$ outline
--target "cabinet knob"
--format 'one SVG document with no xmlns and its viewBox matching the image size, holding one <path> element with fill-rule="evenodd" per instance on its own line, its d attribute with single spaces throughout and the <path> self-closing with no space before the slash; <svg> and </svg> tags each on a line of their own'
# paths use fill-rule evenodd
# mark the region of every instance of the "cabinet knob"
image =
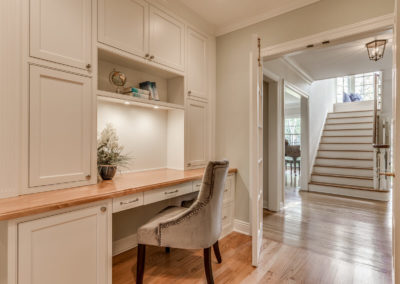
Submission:
<svg viewBox="0 0 400 284">
<path fill-rule="evenodd" d="M 187 166 L 191 166 L 191 163 L 187 163 Z"/>
<path fill-rule="evenodd" d="M 190 90 L 189 89 L 188 94 L 191 94 L 193 92 Z"/>
<path fill-rule="evenodd" d="M 87 176 L 86 174 L 86 179 L 90 179 L 91 177 L 91 175 L 89 173 Z"/>
<path fill-rule="evenodd" d="M 154 59 L 154 55 L 151 55 L 150 58 L 150 60 Z"/>
<path fill-rule="evenodd" d="M 148 53 L 146 54 L 145 55 L 146 58 L 150 56 Z"/>
<path fill-rule="evenodd" d="M 88 69 L 92 68 L 91 67 L 91 64 L 87 64 L 86 67 Z"/>
<path fill-rule="evenodd" d="M 107 207 L 104 207 L 104 206 L 100 208 L 101 213 L 102 212 L 106 212 L 107 211 Z"/>
</svg>

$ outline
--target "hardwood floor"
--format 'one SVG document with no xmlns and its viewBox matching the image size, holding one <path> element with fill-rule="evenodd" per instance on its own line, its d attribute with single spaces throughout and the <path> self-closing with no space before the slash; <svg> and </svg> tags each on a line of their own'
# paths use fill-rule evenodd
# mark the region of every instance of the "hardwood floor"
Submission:
<svg viewBox="0 0 400 284">
<path fill-rule="evenodd" d="M 222 263 L 218 264 L 214 255 L 211 257 L 215 283 L 366 283 L 391 283 L 391 211 L 390 204 L 379 202 L 351 199 L 312 193 L 299 193 L 292 188 L 288 191 L 285 209 L 278 213 L 264 212 L 264 239 L 260 266 L 256 269 L 251 266 L 251 237 L 236 233 L 232 233 L 220 241 Z M 202 255 L 202 250 L 192 251 L 172 249 L 169 255 L 161 248 L 149 247 L 146 254 L 146 264 L 144 278 L 144 283 L 205 283 L 205 278 Z M 136 267 L 136 248 L 113 258 L 113 284 L 135 283 Z"/>
</svg>

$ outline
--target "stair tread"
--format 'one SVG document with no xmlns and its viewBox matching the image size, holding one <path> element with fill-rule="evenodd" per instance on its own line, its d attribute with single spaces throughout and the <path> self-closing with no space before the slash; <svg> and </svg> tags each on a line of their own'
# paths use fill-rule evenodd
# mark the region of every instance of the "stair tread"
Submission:
<svg viewBox="0 0 400 284">
<path fill-rule="evenodd" d="M 373 161 L 373 159 L 363 158 L 344 158 L 328 157 L 322 157 L 318 156 L 315 158 L 320 159 L 325 159 L 340 160 L 358 160 L 369 161 Z"/>
<path fill-rule="evenodd" d="M 375 110 L 372 109 L 370 110 L 363 110 L 347 111 L 343 111 L 329 112 L 330 114 L 335 113 L 347 113 L 362 112 L 370 112 Z"/>
<path fill-rule="evenodd" d="M 350 122 L 334 123 L 327 123 L 324 125 L 338 125 L 347 124 L 345 125 L 350 124 L 373 124 L 372 120 L 371 122 Z"/>
<path fill-rule="evenodd" d="M 341 166 L 329 165 L 325 165 L 315 164 L 314 167 L 319 167 L 336 168 L 350 169 L 361 170 L 373 170 L 373 168 L 371 167 L 362 167 L 346 166 Z"/>
<path fill-rule="evenodd" d="M 340 149 L 336 149 L 330 150 L 320 149 L 317 151 L 322 151 L 337 152 L 364 152 L 373 153 L 373 150 L 356 150 Z"/>
<path fill-rule="evenodd" d="M 320 144 L 352 144 L 350 145 L 357 144 L 370 144 L 372 147 L 372 143 L 370 142 L 320 142 Z"/>
<path fill-rule="evenodd" d="M 333 174 L 317 173 L 313 172 L 312 175 L 319 176 L 333 177 L 338 178 L 345 178 L 356 179 L 369 180 L 373 180 L 373 177 L 357 176 L 353 175 L 349 175 Z"/>
<path fill-rule="evenodd" d="M 353 131 L 368 130 L 373 130 L 373 128 L 351 128 L 349 129 L 324 129 L 324 131 Z"/>
<path fill-rule="evenodd" d="M 371 187 L 370 187 L 352 186 L 339 184 L 329 183 L 315 182 L 310 182 L 309 184 L 311 185 L 315 185 L 326 186 L 343 188 L 350 189 L 359 190 L 370 191 L 386 193 L 390 191 L 386 190 L 377 190 Z"/>
<path fill-rule="evenodd" d="M 373 118 L 373 115 L 361 115 L 359 116 L 345 116 L 341 117 L 343 116 L 337 117 L 327 117 L 327 119 L 344 119 L 359 118 L 369 118 L 367 117 Z"/>
<path fill-rule="evenodd" d="M 350 135 L 352 136 L 348 135 L 350 136 L 342 135 L 324 135 L 321 137 L 347 137 L 351 138 L 364 137 L 373 137 L 373 135 Z M 358 142 L 353 142 L 356 143 Z"/>
</svg>

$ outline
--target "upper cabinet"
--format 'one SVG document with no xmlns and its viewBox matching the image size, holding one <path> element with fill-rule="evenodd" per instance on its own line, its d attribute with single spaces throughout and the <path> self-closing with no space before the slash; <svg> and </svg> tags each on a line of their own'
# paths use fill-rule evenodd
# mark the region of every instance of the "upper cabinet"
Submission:
<svg viewBox="0 0 400 284">
<path fill-rule="evenodd" d="M 182 22 L 170 15 L 152 6 L 141 0 L 99 0 L 98 15 L 98 41 L 121 50 L 138 56 L 145 59 L 179 71 L 184 71 L 184 65 L 185 55 L 184 51 L 185 35 L 185 26 Z"/>
<path fill-rule="evenodd" d="M 150 58 L 156 62 L 182 71 L 184 70 L 184 33 L 185 31 L 183 23 L 170 16 L 164 12 L 154 7 L 150 7 L 150 24 L 149 47 Z"/>
<path fill-rule="evenodd" d="M 92 109 L 90 78 L 73 74 L 31 65 L 30 70 L 29 113 L 29 188 L 48 185 L 63 184 L 81 182 L 89 182 L 91 177 Z"/>
<path fill-rule="evenodd" d="M 148 5 L 146 2 L 139 0 L 99 0 L 98 4 L 99 18 L 98 40 L 103 43 L 107 44 L 133 54 L 143 57 L 148 53 Z"/>
<path fill-rule="evenodd" d="M 188 96 L 197 98 L 205 100 L 208 98 L 207 93 L 208 93 L 207 88 L 207 38 L 199 33 L 189 28 L 188 27 L 186 39 L 187 43 L 186 45 L 187 47 L 186 55 L 187 53 L 187 90 Z"/>
<path fill-rule="evenodd" d="M 91 66 L 91 5 L 91 0 L 30 0 L 29 10 L 30 12 L 30 56 L 62 64 L 83 69 L 89 69 Z"/>
</svg>

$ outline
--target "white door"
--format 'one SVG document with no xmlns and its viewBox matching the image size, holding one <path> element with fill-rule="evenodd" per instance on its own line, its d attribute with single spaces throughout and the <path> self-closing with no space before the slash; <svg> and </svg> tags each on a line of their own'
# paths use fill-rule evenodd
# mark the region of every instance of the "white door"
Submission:
<svg viewBox="0 0 400 284">
<path fill-rule="evenodd" d="M 98 40 L 103 43 L 136 55 L 143 57 L 148 53 L 148 4 L 142 0 L 99 0 L 98 5 Z"/>
<path fill-rule="evenodd" d="M 252 47 L 250 59 L 250 70 L 251 74 L 250 91 L 250 123 L 249 127 L 250 131 L 250 154 L 250 188 L 251 192 L 250 194 L 251 202 L 250 206 L 251 210 L 252 250 L 252 262 L 253 266 L 257 266 L 259 261 L 263 237 L 263 162 L 263 79 L 262 62 L 259 58 L 259 39 L 257 36 L 253 36 L 252 41 Z"/>
<path fill-rule="evenodd" d="M 185 143 L 186 147 L 185 151 L 186 153 L 185 158 L 187 167 L 195 167 L 205 165 L 207 161 L 207 149 L 208 151 L 207 142 L 207 111 L 207 103 L 194 100 L 190 99 L 187 99 L 185 115 L 186 115 L 185 127 L 186 138 L 187 142 Z"/>
<path fill-rule="evenodd" d="M 399 174 L 396 169 L 397 169 L 398 165 L 397 161 L 400 161 L 400 111 L 396 111 L 400 108 L 400 73 L 398 69 L 400 65 L 400 23 L 398 18 L 400 11 L 400 4 L 398 0 L 396 0 L 395 11 L 395 22 L 393 44 L 394 48 L 393 53 L 393 60 L 394 64 L 393 69 L 393 84 L 394 104 L 392 112 L 393 112 L 393 135 L 392 133 L 393 141 L 393 170 L 396 176 L 393 180 L 392 198 L 393 222 L 393 257 L 394 261 L 393 265 L 394 277 L 394 283 L 400 283 L 400 182 L 398 182 Z"/>
<path fill-rule="evenodd" d="M 91 0 L 30 0 L 30 56 L 39 58 L 83 69 L 90 68 L 91 60 Z"/>
<path fill-rule="evenodd" d="M 186 39 L 187 52 L 187 75 L 188 95 L 194 97 L 205 100 L 207 100 L 207 58 L 207 38 L 204 36 L 189 28 L 188 27 Z"/>
<path fill-rule="evenodd" d="M 18 284 L 25 284 L 104 284 L 108 283 L 108 266 L 112 266 L 108 259 L 108 235 L 108 225 L 109 219 L 106 207 L 98 206 L 84 209 L 56 215 L 18 224 Z"/>
<path fill-rule="evenodd" d="M 149 49 L 150 59 L 153 61 L 178 70 L 183 71 L 184 69 L 184 47 L 185 31 L 184 24 L 166 13 L 150 5 L 150 20 Z"/>
<path fill-rule="evenodd" d="M 29 120 L 29 187 L 81 181 L 90 179 L 91 141 L 91 123 L 92 115 L 90 78 L 31 65 L 30 69 Z"/>
</svg>

